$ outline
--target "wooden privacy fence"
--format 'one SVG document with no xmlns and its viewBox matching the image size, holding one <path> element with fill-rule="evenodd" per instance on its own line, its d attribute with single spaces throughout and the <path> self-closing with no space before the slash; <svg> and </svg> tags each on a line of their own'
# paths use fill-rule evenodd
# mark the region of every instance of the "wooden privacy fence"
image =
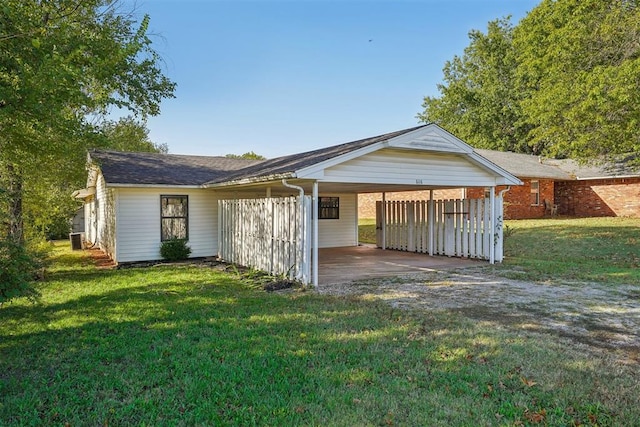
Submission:
<svg viewBox="0 0 640 427">
<path fill-rule="evenodd" d="M 298 280 L 305 284 L 311 283 L 311 198 L 308 196 L 298 197 L 222 200 L 218 202 L 218 217 L 219 257 L 226 261 L 268 272 L 274 275 L 283 275 L 289 278 Z"/>
<path fill-rule="evenodd" d="M 502 222 L 503 202 L 501 197 L 496 197 L 494 201 L 495 214 L 493 231 L 490 229 L 491 209 L 489 199 L 477 199 L 402 201 L 386 201 L 384 207 L 382 202 L 378 202 L 377 209 L 378 246 L 383 247 L 382 235 L 384 237 L 384 247 L 388 249 L 461 257 L 476 258 L 490 260 L 491 239 L 494 240 L 494 260 L 500 262 L 503 258 L 503 237 Z"/>
</svg>

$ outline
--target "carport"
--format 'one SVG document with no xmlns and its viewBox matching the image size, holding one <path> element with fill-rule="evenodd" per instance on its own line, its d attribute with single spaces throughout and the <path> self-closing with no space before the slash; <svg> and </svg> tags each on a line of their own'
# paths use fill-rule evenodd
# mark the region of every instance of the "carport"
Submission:
<svg viewBox="0 0 640 427">
<path fill-rule="evenodd" d="M 453 257 L 474 257 L 492 262 L 502 259 L 501 236 L 502 206 L 495 190 L 497 186 L 521 185 L 520 180 L 478 154 L 468 145 L 435 124 L 431 124 L 304 153 L 268 160 L 203 185 L 218 194 L 218 256 L 224 260 L 291 277 L 316 286 L 323 280 L 329 280 L 331 265 L 342 266 L 351 262 L 369 263 L 369 270 L 389 275 L 406 270 L 420 271 L 435 265 L 449 264 L 450 260 L 428 256 L 441 253 Z M 482 186 L 489 196 L 479 202 L 451 201 L 439 204 L 432 200 L 409 206 L 388 207 L 390 218 L 383 218 L 381 228 L 390 232 L 381 245 L 383 249 L 398 249 L 406 252 L 395 255 L 392 251 L 374 250 L 375 258 L 358 247 L 357 194 L 362 193 L 444 189 Z M 472 244 L 472 252 L 464 246 Z"/>
</svg>

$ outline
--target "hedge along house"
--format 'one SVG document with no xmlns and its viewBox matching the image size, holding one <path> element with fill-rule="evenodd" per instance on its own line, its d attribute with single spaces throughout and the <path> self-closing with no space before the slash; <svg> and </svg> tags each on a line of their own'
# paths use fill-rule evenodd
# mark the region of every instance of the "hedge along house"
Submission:
<svg viewBox="0 0 640 427">
<path fill-rule="evenodd" d="M 87 243 L 101 248 L 118 263 L 123 263 L 159 259 L 161 241 L 172 238 L 186 238 L 192 250 L 192 257 L 218 256 L 223 260 L 268 271 L 273 274 L 284 274 L 318 286 L 318 248 L 358 246 L 358 193 L 473 187 L 494 189 L 502 185 L 520 185 L 521 181 L 475 152 L 471 147 L 436 125 L 430 124 L 313 151 L 262 161 L 149 153 L 131 153 L 94 151 L 89 154 L 89 174 L 87 188 L 77 191 L 74 196 L 85 201 Z M 470 241 L 481 235 L 487 250 L 475 252 L 474 256 L 492 262 L 503 259 L 500 238 L 502 206 L 498 198 L 491 197 L 482 209 L 478 208 L 473 232 L 465 228 Z M 461 220 L 452 220 L 454 212 L 437 211 L 433 205 L 424 206 L 418 224 L 413 217 L 413 226 L 420 225 L 431 255 L 438 254 L 436 240 L 456 242 L 460 240 Z M 403 232 L 398 225 L 399 215 L 394 218 L 396 240 L 399 233 L 411 234 L 406 221 Z M 454 217 L 462 219 L 464 207 L 462 203 Z"/>
</svg>

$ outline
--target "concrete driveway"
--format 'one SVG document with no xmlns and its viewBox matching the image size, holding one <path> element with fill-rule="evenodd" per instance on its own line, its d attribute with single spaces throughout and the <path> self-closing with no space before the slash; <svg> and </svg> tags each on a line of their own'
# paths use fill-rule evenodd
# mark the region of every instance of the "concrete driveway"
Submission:
<svg viewBox="0 0 640 427">
<path fill-rule="evenodd" d="M 487 265 L 486 261 L 473 260 L 441 256 L 431 256 L 424 254 L 412 253 L 393 250 L 383 250 L 370 245 L 363 246 L 319 249 L 319 286 L 326 284 L 347 282 L 366 279 L 394 276 L 409 273 L 429 272 Z"/>
</svg>

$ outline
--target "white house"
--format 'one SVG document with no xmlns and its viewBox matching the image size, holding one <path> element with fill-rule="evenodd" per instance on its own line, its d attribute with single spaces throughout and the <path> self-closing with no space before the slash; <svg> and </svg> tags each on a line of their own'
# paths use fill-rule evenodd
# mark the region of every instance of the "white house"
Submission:
<svg viewBox="0 0 640 427">
<path fill-rule="evenodd" d="M 86 242 L 101 248 L 118 263 L 160 259 L 159 247 L 164 239 L 187 238 L 193 257 L 218 256 L 228 261 L 266 270 L 276 274 L 288 274 L 308 283 L 317 284 L 318 248 L 358 246 L 357 194 L 362 193 L 469 187 L 495 188 L 500 185 L 521 185 L 520 180 L 475 152 L 471 147 L 435 124 L 429 124 L 304 153 L 260 161 L 217 157 L 105 151 L 89 152 L 87 188 L 74 192 L 75 197 L 84 200 Z M 383 238 L 382 247 L 483 258 L 491 262 L 502 259 L 500 232 L 502 206 L 492 190 L 482 208 L 463 203 L 438 206 L 431 201 L 419 208 L 408 206 L 389 206 L 382 210 L 380 227 Z M 485 249 L 470 252 L 455 248 L 451 254 L 438 249 L 448 241 L 459 246 L 462 231 L 463 241 L 472 241 L 484 233 Z M 468 209 L 476 213 L 478 222 L 471 226 Z M 393 239 L 405 242 L 404 246 L 393 244 Z M 412 243 L 406 244 L 408 235 Z"/>
</svg>

